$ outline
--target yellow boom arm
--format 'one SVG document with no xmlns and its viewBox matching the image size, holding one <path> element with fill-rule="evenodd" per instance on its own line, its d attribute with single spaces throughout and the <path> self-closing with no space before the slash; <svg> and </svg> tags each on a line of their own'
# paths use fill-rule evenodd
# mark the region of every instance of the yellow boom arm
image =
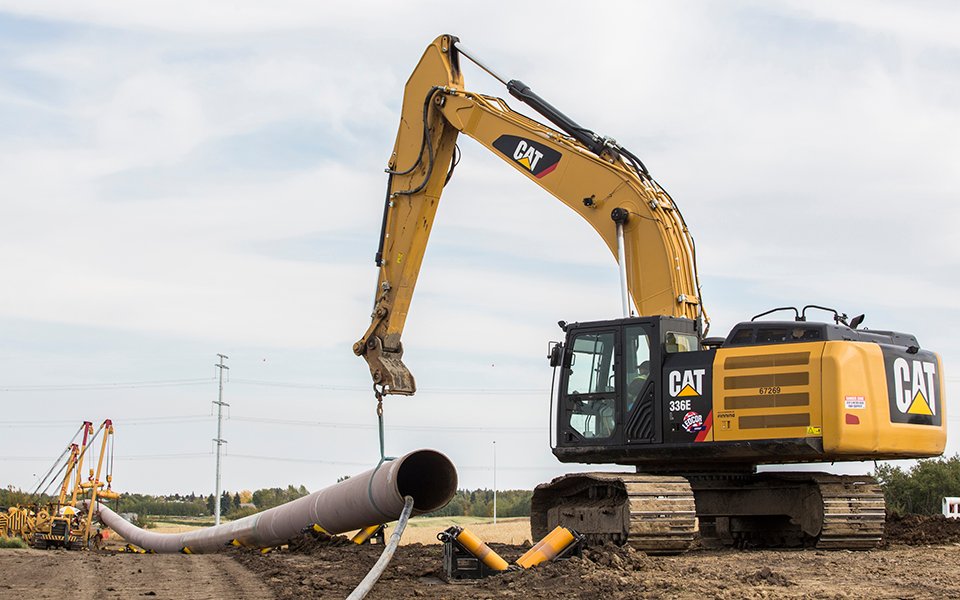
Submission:
<svg viewBox="0 0 960 600">
<path fill-rule="evenodd" d="M 705 318 L 699 296 L 693 241 L 673 200 L 647 173 L 642 164 L 613 141 L 602 139 L 581 128 L 565 134 L 511 110 L 502 99 L 464 91 L 456 38 L 444 34 L 429 46 L 406 84 L 399 130 L 387 171 L 389 175 L 381 238 L 376 260 L 380 269 L 371 324 L 353 350 L 367 361 L 374 383 L 384 393 L 411 395 L 416 391 L 413 377 L 402 361 L 403 348 L 400 339 L 441 195 L 453 164 L 456 138 L 460 132 L 467 134 L 582 216 L 601 237 L 616 258 L 618 254 L 618 223 L 622 228 L 627 289 L 640 315 L 668 315 L 698 320 Z M 507 88 L 523 100 L 525 95 L 555 111 L 520 82 L 510 81 Z M 580 127 L 556 111 L 567 126 Z"/>
</svg>

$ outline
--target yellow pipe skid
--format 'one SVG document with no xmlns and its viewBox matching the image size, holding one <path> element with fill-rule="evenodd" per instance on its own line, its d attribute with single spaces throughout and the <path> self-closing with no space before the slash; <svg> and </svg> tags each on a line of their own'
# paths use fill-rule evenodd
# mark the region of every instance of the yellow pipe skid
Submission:
<svg viewBox="0 0 960 600">
<path fill-rule="evenodd" d="M 457 541 L 466 549 L 485 565 L 491 569 L 497 571 L 503 571 L 508 570 L 509 566 L 507 562 L 501 557 L 477 536 L 471 532 L 462 528 L 457 527 L 453 529 L 460 530 L 453 535 Z"/>
<path fill-rule="evenodd" d="M 382 526 L 378 524 L 369 526 L 361 530 L 351 538 L 351 541 L 358 545 L 361 545 L 368 541 Z"/>
<path fill-rule="evenodd" d="M 558 526 L 516 561 L 516 564 L 525 569 L 535 566 L 539 564 L 553 559 L 576 539 L 573 533 L 568 529 L 562 526 Z"/>
</svg>

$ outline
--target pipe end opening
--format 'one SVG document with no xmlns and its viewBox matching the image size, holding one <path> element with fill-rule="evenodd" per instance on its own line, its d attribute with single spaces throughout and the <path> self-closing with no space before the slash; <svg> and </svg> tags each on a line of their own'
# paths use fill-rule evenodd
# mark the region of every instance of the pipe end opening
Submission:
<svg viewBox="0 0 960 600">
<path fill-rule="evenodd" d="M 421 514 L 442 508 L 452 499 L 456 492 L 458 480 L 456 468 L 447 456 L 435 450 L 422 450 L 413 453 L 404 458 L 397 475 L 397 487 L 401 496 L 411 496 L 414 500 L 414 514 Z"/>
</svg>

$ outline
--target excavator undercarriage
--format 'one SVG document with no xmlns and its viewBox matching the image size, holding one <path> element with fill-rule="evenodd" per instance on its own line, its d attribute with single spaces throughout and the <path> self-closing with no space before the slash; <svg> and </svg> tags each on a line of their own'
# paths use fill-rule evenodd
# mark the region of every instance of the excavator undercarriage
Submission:
<svg viewBox="0 0 960 600">
<path fill-rule="evenodd" d="M 811 547 L 837 549 L 869 549 L 877 546 L 882 539 L 885 514 L 884 498 L 878 483 L 871 477 L 799 472 L 795 473 L 717 474 L 678 476 L 608 473 L 582 473 L 563 476 L 536 488 L 532 503 L 531 526 L 534 539 L 559 525 L 574 528 L 592 542 L 626 543 L 649 554 L 674 554 L 686 551 L 699 542 L 705 546 L 767 547 Z"/>
</svg>

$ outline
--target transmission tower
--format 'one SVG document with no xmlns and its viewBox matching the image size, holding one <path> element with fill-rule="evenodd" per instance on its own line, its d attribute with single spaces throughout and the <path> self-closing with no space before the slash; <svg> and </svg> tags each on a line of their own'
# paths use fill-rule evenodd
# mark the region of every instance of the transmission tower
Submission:
<svg viewBox="0 0 960 600">
<path fill-rule="evenodd" d="M 229 406 L 229 404 L 223 402 L 223 385 L 224 371 L 230 369 L 223 362 L 230 357 L 218 353 L 219 361 L 215 366 L 219 369 L 219 385 L 218 400 L 214 403 L 217 407 L 217 435 L 214 440 L 216 443 L 216 475 L 214 504 L 215 520 L 215 525 L 219 525 L 221 518 L 221 455 L 222 445 L 227 442 L 222 437 L 222 415 L 224 406 Z"/>
</svg>

